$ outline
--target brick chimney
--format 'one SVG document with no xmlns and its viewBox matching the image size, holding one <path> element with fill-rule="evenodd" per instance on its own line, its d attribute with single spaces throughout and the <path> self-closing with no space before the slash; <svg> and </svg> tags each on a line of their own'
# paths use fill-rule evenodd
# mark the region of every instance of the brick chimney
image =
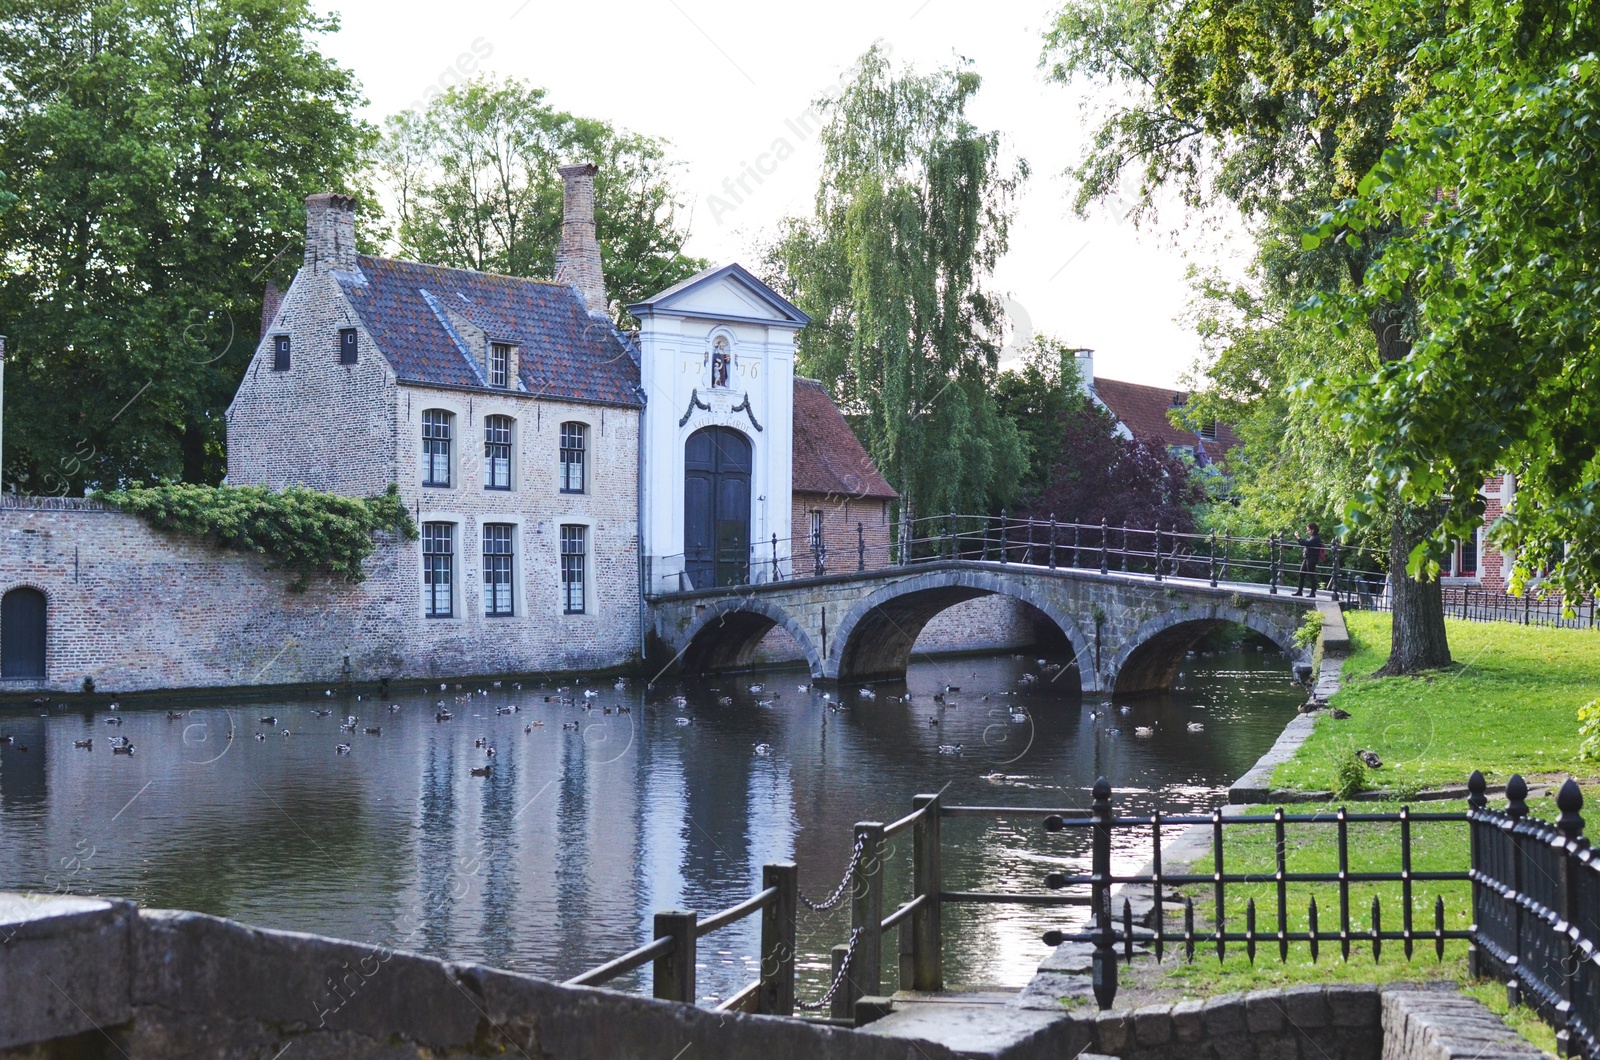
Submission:
<svg viewBox="0 0 1600 1060">
<path fill-rule="evenodd" d="M 555 262 L 555 278 L 574 287 L 585 302 L 591 313 L 608 314 L 609 308 L 599 246 L 596 235 L 594 204 L 594 176 L 598 168 L 593 162 L 561 166 L 559 170 L 564 182 L 562 235 Z"/>
<path fill-rule="evenodd" d="M 304 266 L 319 274 L 334 269 L 352 272 L 356 267 L 357 253 L 354 232 L 354 214 L 356 201 L 353 197 L 327 192 L 309 195 L 305 201 L 307 215 Z"/>
</svg>

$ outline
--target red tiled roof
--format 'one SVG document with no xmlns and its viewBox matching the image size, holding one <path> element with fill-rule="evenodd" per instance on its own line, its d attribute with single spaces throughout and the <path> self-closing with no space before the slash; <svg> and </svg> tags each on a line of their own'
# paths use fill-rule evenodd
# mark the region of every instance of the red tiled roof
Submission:
<svg viewBox="0 0 1600 1060">
<path fill-rule="evenodd" d="M 837 494 L 843 496 L 894 499 L 898 494 L 883 478 L 820 382 L 796 377 L 793 389 L 793 449 L 792 490 L 797 493 Z"/>
<path fill-rule="evenodd" d="M 1171 389 L 1100 378 L 1095 378 L 1094 385 L 1095 393 L 1111 411 L 1135 436 L 1152 443 L 1190 448 L 1203 443 L 1209 457 L 1218 458 L 1239 444 L 1239 439 L 1229 425 L 1218 423 L 1216 441 L 1200 439 L 1196 433 L 1174 426 L 1166 416 L 1176 397 L 1186 392 Z"/>
</svg>

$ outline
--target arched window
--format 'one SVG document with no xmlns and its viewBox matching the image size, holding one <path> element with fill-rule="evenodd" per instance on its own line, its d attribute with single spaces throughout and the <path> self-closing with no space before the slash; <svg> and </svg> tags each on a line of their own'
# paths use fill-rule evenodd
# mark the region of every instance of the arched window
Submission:
<svg viewBox="0 0 1600 1060">
<path fill-rule="evenodd" d="M 512 488 L 512 467 L 513 421 L 511 417 L 499 415 L 485 417 L 484 488 L 492 490 L 508 490 Z"/>
<path fill-rule="evenodd" d="M 10 590 L 0 597 L 0 678 L 42 679 L 46 676 L 47 616 L 47 603 L 45 595 L 36 589 L 24 587 Z"/>
<path fill-rule="evenodd" d="M 577 422 L 565 422 L 560 425 L 560 490 L 564 493 L 584 493 L 586 488 L 586 465 L 587 425 Z"/>
<path fill-rule="evenodd" d="M 422 442 L 423 486 L 449 487 L 451 483 L 451 449 L 453 426 L 453 413 L 440 409 L 429 409 L 422 412 Z"/>
</svg>

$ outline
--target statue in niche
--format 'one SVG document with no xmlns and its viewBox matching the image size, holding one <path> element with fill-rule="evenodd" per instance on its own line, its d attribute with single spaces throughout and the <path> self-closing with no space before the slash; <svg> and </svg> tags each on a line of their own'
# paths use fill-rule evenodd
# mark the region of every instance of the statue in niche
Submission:
<svg viewBox="0 0 1600 1060">
<path fill-rule="evenodd" d="M 716 388 L 723 388 L 728 387 L 731 363 L 731 355 L 727 338 L 719 335 L 714 341 L 711 362 L 711 387 Z"/>
</svg>

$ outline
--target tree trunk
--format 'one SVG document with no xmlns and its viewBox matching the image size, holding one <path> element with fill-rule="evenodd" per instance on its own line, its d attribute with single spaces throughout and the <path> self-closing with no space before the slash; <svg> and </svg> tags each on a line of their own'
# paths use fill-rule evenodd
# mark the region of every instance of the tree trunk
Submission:
<svg viewBox="0 0 1600 1060">
<path fill-rule="evenodd" d="M 1406 574 L 1406 567 L 1411 549 L 1432 534 L 1438 524 L 1425 509 L 1406 508 L 1396 514 L 1392 522 L 1389 554 L 1392 592 L 1392 628 L 1390 657 L 1374 676 L 1397 676 L 1447 666 L 1452 662 L 1446 634 L 1441 582 L 1437 579 L 1419 581 Z"/>
<path fill-rule="evenodd" d="M 1411 550 L 1437 530 L 1441 520 L 1428 509 L 1396 503 L 1397 507 L 1392 518 L 1389 550 L 1393 621 L 1390 658 L 1374 676 L 1403 675 L 1450 665 L 1451 659 L 1444 622 L 1443 592 L 1439 580 L 1418 581 L 1406 572 Z M 1381 361 L 1399 360 L 1410 353 L 1411 344 L 1404 334 L 1404 306 L 1390 303 L 1378 307 L 1369 319 Z"/>
</svg>

